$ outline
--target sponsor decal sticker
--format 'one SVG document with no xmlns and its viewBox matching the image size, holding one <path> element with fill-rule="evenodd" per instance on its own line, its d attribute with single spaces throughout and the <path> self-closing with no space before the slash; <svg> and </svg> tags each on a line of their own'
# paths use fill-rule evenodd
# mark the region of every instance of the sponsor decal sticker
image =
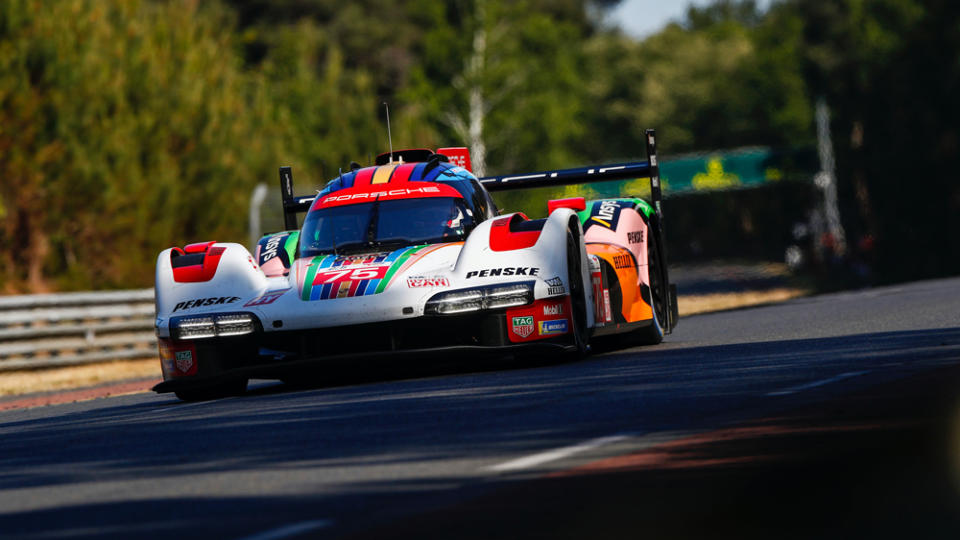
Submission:
<svg viewBox="0 0 960 540">
<path fill-rule="evenodd" d="M 534 316 L 519 316 L 512 318 L 512 322 L 511 329 L 513 333 L 522 338 L 525 338 L 532 334 L 534 330 Z"/>
<path fill-rule="evenodd" d="M 466 274 L 466 279 L 470 279 L 474 277 L 518 276 L 537 276 L 539 272 L 539 268 L 535 267 L 506 267 L 504 268 L 492 268 L 480 270 L 470 271 Z"/>
<path fill-rule="evenodd" d="M 449 281 L 447 278 L 440 276 L 411 276 L 406 279 L 408 289 L 409 288 L 438 287 L 445 287 L 450 285 Z"/>
<path fill-rule="evenodd" d="M 258 306 L 271 304 L 279 298 L 285 293 L 291 289 L 287 288 L 282 290 L 270 291 L 258 297 L 251 300 L 244 304 L 244 307 Z"/>
<path fill-rule="evenodd" d="M 539 335 L 543 336 L 558 335 L 566 333 L 568 328 L 567 320 L 565 319 L 557 320 L 539 321 L 538 330 Z"/>
<path fill-rule="evenodd" d="M 612 322 L 613 319 L 612 314 L 610 298 L 609 289 L 603 289 L 604 309 L 605 313 L 604 314 L 605 322 Z"/>
<path fill-rule="evenodd" d="M 613 228 L 611 224 L 613 221 L 617 211 L 619 208 L 617 201 L 611 200 L 602 200 L 597 211 L 597 215 L 593 216 L 592 219 L 608 228 Z"/>
<path fill-rule="evenodd" d="M 231 297 L 217 297 L 203 298 L 184 301 L 177 303 L 172 312 L 216 305 L 232 304 L 240 300 L 240 297 L 233 296 Z"/>
<path fill-rule="evenodd" d="M 622 254 L 624 255 L 616 255 L 613 257 L 614 261 L 614 265 L 616 269 L 622 269 L 634 267 L 632 258 L 628 255 Z"/>
<path fill-rule="evenodd" d="M 545 281 L 548 286 L 548 295 L 554 295 L 565 294 L 566 291 L 562 279 L 558 276 L 554 277 L 546 280 Z"/>
<path fill-rule="evenodd" d="M 638 231 L 627 232 L 628 242 L 632 244 L 642 243 L 644 235 L 642 230 Z"/>
<path fill-rule="evenodd" d="M 261 263 L 277 256 L 278 248 L 287 235 L 277 235 L 269 238 L 260 257 Z"/>
<path fill-rule="evenodd" d="M 545 304 L 543 307 L 543 315 L 547 316 L 564 315 L 563 304 Z"/>
<path fill-rule="evenodd" d="M 162 370 L 165 378 L 170 377 L 177 377 L 195 375 L 197 371 L 197 365 L 194 345 L 188 343 L 174 346 L 169 340 L 161 338 L 158 342 Z"/>
<path fill-rule="evenodd" d="M 188 375 L 195 372 L 195 364 L 192 350 L 175 351 L 175 365 L 178 372 L 182 375 Z"/>
</svg>

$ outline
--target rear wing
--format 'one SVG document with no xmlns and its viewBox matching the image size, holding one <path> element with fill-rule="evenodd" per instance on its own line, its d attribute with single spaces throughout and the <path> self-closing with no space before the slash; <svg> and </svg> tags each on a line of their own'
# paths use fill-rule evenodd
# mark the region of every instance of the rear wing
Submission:
<svg viewBox="0 0 960 540">
<path fill-rule="evenodd" d="M 648 128 L 645 132 L 645 141 L 647 161 L 643 161 L 604 165 L 530 173 L 485 177 L 479 179 L 482 184 L 489 192 L 587 183 L 650 177 L 651 197 L 658 219 L 662 222 L 662 210 L 661 205 L 662 195 L 656 151 L 656 141 L 655 130 Z"/>
</svg>

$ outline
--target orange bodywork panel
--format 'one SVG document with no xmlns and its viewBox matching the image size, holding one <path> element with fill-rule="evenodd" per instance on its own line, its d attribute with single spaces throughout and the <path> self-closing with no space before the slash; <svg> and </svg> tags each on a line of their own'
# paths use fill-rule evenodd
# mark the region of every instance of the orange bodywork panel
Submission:
<svg viewBox="0 0 960 540">
<path fill-rule="evenodd" d="M 637 270 L 647 270 L 637 268 L 636 261 L 633 255 L 628 249 L 605 243 L 587 243 L 586 248 L 588 253 L 593 254 L 607 262 L 614 270 L 619 283 L 622 294 L 622 304 L 619 308 L 627 322 L 634 322 L 652 319 L 652 309 L 643 299 L 640 293 L 640 282 Z M 611 309 L 619 309 L 617 306 L 611 306 Z"/>
</svg>

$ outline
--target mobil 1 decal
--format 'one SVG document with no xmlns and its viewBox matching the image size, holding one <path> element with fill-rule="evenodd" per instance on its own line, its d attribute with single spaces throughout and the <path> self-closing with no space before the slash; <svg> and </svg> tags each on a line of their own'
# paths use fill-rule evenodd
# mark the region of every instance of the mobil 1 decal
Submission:
<svg viewBox="0 0 960 540">
<path fill-rule="evenodd" d="M 584 223 L 584 229 L 597 225 L 613 230 L 617 229 L 617 223 L 620 216 L 620 212 L 624 209 L 633 209 L 635 202 L 626 200 L 602 200 L 593 202 L 589 217 Z"/>
</svg>

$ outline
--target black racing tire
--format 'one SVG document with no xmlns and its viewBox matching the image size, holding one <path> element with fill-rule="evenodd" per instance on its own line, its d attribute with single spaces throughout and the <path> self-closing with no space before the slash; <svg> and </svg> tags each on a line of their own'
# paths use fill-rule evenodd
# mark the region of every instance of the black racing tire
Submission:
<svg viewBox="0 0 960 540">
<path fill-rule="evenodd" d="M 573 354 L 577 359 L 585 356 L 590 350 L 589 340 L 590 334 L 587 324 L 587 309 L 582 272 L 582 261 L 580 257 L 580 238 L 578 229 L 571 227 L 567 237 L 568 281 L 570 290 L 571 304 L 571 325 L 570 332 L 575 350 Z"/>
<path fill-rule="evenodd" d="M 190 402 L 214 400 L 242 394 L 246 391 L 248 380 L 245 378 L 231 378 L 213 385 L 192 389 L 177 390 L 174 393 L 180 400 Z"/>
<path fill-rule="evenodd" d="M 650 300 L 653 316 L 650 324 L 635 331 L 634 336 L 637 343 L 641 345 L 653 345 L 661 343 L 664 337 L 664 322 L 668 320 L 667 307 L 667 297 L 669 293 L 665 285 L 665 280 L 662 271 L 659 247 L 656 243 L 656 235 L 652 233 L 652 226 L 648 231 L 647 256 L 648 280 L 650 284 Z"/>
</svg>

